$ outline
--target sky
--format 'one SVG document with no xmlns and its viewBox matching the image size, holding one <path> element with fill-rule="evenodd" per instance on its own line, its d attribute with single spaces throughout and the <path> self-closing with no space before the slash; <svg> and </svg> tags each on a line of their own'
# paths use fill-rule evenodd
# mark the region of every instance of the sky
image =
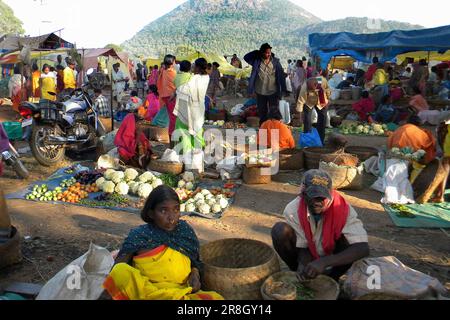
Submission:
<svg viewBox="0 0 450 320">
<path fill-rule="evenodd" d="M 129 39 L 150 22 L 169 12 L 184 2 L 184 0 L 84 0 L 2 0 L 14 10 L 16 16 L 24 22 L 24 26 L 27 35 L 35 36 L 56 31 L 62 29 L 61 36 L 67 41 L 76 43 L 78 48 L 92 48 L 103 47 L 110 43 L 119 44 Z M 323 1 L 301 0 L 291 0 L 296 4 L 324 20 L 333 20 L 351 16 L 358 17 L 366 17 L 407 22 L 430 28 L 450 24 L 448 13 L 450 8 L 450 2 L 439 0 L 428 0 L 419 6 L 417 1 L 412 2 L 385 0 L 370 1 L 354 0 L 327 0 Z"/>
</svg>

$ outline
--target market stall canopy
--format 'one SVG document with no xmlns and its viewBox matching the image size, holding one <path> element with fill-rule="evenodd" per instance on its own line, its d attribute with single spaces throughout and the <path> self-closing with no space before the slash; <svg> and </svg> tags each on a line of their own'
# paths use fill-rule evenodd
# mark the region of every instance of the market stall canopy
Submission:
<svg viewBox="0 0 450 320">
<path fill-rule="evenodd" d="M 52 50 L 62 48 L 74 48 L 74 44 L 68 42 L 60 37 L 54 33 L 48 34 L 36 37 L 23 37 L 11 35 L 7 35 L 0 38 L 0 50 L 5 50 L 12 51 L 21 50 L 25 46 L 26 46 L 32 49 L 50 49 Z"/>
<path fill-rule="evenodd" d="M 394 60 L 398 55 L 410 52 L 425 51 L 431 51 L 444 52 L 450 49 L 450 25 L 436 28 L 405 31 L 398 30 L 394 31 L 369 34 L 356 34 L 345 32 L 330 34 L 313 33 L 309 35 L 309 43 L 311 55 L 320 57 L 321 61 L 321 67 L 325 68 L 333 56 L 347 55 L 352 57 L 359 61 L 369 63 L 374 55 L 378 56 L 381 62 L 390 61 Z"/>
<path fill-rule="evenodd" d="M 34 60 L 41 59 L 45 59 L 52 55 L 62 54 L 67 52 L 67 50 L 63 50 L 59 49 L 61 50 L 37 50 L 31 51 L 30 56 L 31 59 Z M 18 51 L 14 51 L 3 55 L 0 58 L 0 65 L 11 64 L 16 64 L 22 62 L 20 57 L 22 52 Z"/>
<path fill-rule="evenodd" d="M 100 48 L 98 49 L 88 49 L 78 50 L 78 53 L 84 57 L 83 67 L 85 71 L 86 71 L 91 68 L 97 68 L 98 64 L 98 58 L 101 57 L 112 57 L 117 60 L 118 60 L 123 63 L 127 60 L 123 60 L 115 50 L 111 48 Z"/>
<path fill-rule="evenodd" d="M 397 64 L 401 64 L 406 60 L 411 58 L 412 59 L 416 62 L 420 60 L 421 59 L 426 59 L 430 61 L 439 61 L 443 62 L 446 61 L 450 61 L 450 50 L 447 51 L 443 53 L 441 53 L 434 51 L 430 52 L 424 51 L 413 52 L 407 53 L 397 56 Z"/>
</svg>

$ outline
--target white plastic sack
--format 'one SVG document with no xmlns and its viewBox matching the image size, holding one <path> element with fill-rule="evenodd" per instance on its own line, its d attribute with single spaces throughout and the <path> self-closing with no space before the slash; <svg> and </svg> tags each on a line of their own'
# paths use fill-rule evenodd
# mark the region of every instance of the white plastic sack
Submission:
<svg viewBox="0 0 450 320">
<path fill-rule="evenodd" d="M 74 261 L 55 276 L 43 287 L 36 300 L 97 300 L 101 295 L 104 290 L 102 286 L 105 280 L 109 274 L 114 264 L 114 260 L 111 254 L 107 249 L 91 244 L 89 250 L 86 254 Z"/>
<path fill-rule="evenodd" d="M 403 160 L 395 159 L 388 159 L 386 165 L 386 172 L 383 179 L 384 183 L 385 197 L 380 201 L 384 204 L 408 204 L 415 203 L 414 198 L 413 189 L 409 179 L 408 166 L 408 162 Z"/>
<path fill-rule="evenodd" d="M 204 154 L 202 150 L 194 150 L 186 153 L 183 157 L 183 162 L 185 165 L 185 170 L 188 171 L 198 171 L 199 173 L 203 173 L 204 171 Z"/>
<path fill-rule="evenodd" d="M 312 111 L 311 118 L 312 124 L 317 124 L 318 122 L 318 114 L 315 108 L 313 108 Z"/>
<path fill-rule="evenodd" d="M 283 123 L 286 124 L 290 124 L 291 122 L 290 106 L 289 102 L 285 101 L 286 100 L 281 100 L 279 103 L 279 109 L 283 119 L 282 120 Z"/>
<path fill-rule="evenodd" d="M 164 153 L 161 158 L 161 161 L 166 162 L 170 162 L 181 163 L 180 157 L 175 151 L 171 149 L 167 149 Z"/>
<path fill-rule="evenodd" d="M 449 300 L 444 298 L 448 293 L 445 287 L 437 279 L 416 270 L 409 268 L 396 258 L 392 257 L 368 258 L 355 262 L 349 271 L 341 278 L 340 283 L 343 290 L 350 299 L 355 299 L 364 298 L 370 295 L 385 295 L 387 299 L 393 297 L 398 299 L 411 300 L 419 299 L 424 300 Z"/>
<path fill-rule="evenodd" d="M 216 167 L 216 170 L 220 173 L 222 180 L 226 181 L 227 180 L 233 180 L 238 179 L 242 176 L 242 172 L 243 172 L 242 166 L 245 162 L 244 154 L 240 157 L 235 156 L 229 157 L 219 162 Z"/>
<path fill-rule="evenodd" d="M 243 104 L 239 104 L 237 105 L 231 109 L 230 114 L 233 116 L 237 116 L 241 115 L 241 114 L 243 111 L 244 106 Z"/>
<path fill-rule="evenodd" d="M 289 77 L 287 77 L 286 80 L 286 91 L 290 93 L 292 93 L 293 92 L 292 85 L 291 81 Z"/>
<path fill-rule="evenodd" d="M 114 149 L 113 149 L 107 154 L 100 156 L 97 162 L 97 164 L 96 168 L 99 169 L 118 169 L 120 160 L 119 159 L 118 149 L 116 148 Z"/>
</svg>

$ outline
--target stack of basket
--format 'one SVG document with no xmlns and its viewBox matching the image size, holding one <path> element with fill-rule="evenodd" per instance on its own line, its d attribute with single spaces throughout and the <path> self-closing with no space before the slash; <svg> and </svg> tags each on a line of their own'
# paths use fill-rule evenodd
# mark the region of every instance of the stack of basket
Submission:
<svg viewBox="0 0 450 320">
<path fill-rule="evenodd" d="M 271 179 L 271 165 L 253 165 L 247 164 L 244 166 L 243 179 L 245 184 L 251 185 L 270 184 L 272 180 Z"/>
</svg>

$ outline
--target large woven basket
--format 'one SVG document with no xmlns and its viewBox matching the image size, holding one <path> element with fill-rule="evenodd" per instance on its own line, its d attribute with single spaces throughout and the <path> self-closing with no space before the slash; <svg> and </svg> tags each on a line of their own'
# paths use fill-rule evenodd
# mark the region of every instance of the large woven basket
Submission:
<svg viewBox="0 0 450 320">
<path fill-rule="evenodd" d="M 336 152 L 336 153 L 322 155 L 321 160 L 327 163 L 333 163 L 340 166 L 350 166 L 354 167 L 358 166 L 359 161 L 358 157 L 349 154 Z"/>
<path fill-rule="evenodd" d="M 330 148 L 312 147 L 311 148 L 307 148 L 303 149 L 304 154 L 305 168 L 307 170 L 318 169 L 323 155 L 330 154 L 334 153 L 336 150 Z"/>
<path fill-rule="evenodd" d="M 11 228 L 12 234 L 10 239 L 5 243 L 0 244 L 0 269 L 16 264 L 22 261 L 22 256 L 20 244 L 20 235 L 17 229 L 12 226 Z"/>
<path fill-rule="evenodd" d="M 267 168 L 262 168 L 257 166 L 253 167 L 244 166 L 243 179 L 245 184 L 252 185 L 266 184 L 270 184 L 272 180 L 270 175 L 264 175 L 262 174 L 262 170 L 271 170 Z"/>
<path fill-rule="evenodd" d="M 351 154 L 357 156 L 360 161 L 363 162 L 374 156 L 378 156 L 378 152 L 379 153 L 377 149 L 372 147 L 353 146 L 351 147 L 346 147 L 345 150 L 346 153 Z"/>
<path fill-rule="evenodd" d="M 284 150 L 280 151 L 279 155 L 280 165 L 280 170 L 299 170 L 303 169 L 304 165 L 304 157 L 303 152 L 302 150 L 294 149 L 286 149 L 288 150 Z"/>
<path fill-rule="evenodd" d="M 324 171 L 328 173 L 332 180 L 333 184 L 333 188 L 337 190 L 344 189 L 357 190 L 361 190 L 363 187 L 363 174 L 358 172 L 357 167 L 344 167 L 342 166 L 337 168 L 329 165 L 327 163 L 321 162 L 319 168 L 319 169 Z"/>
<path fill-rule="evenodd" d="M 209 112 L 207 118 L 211 121 L 225 121 L 227 116 L 225 112 L 220 112 L 214 113 L 216 112 Z"/>
<path fill-rule="evenodd" d="M 150 124 L 146 122 L 139 122 L 138 124 L 139 128 L 143 131 L 146 136 L 150 141 L 154 141 L 164 143 L 170 143 L 170 139 L 169 132 L 168 128 L 163 128 L 155 126 L 153 126 Z"/>
<path fill-rule="evenodd" d="M 334 280 L 327 276 L 321 275 L 315 279 L 301 282 L 302 285 L 314 291 L 314 300 L 337 300 L 340 293 L 340 289 L 338 283 Z M 295 285 L 299 283 L 296 273 L 291 271 L 287 271 L 274 274 L 267 279 L 264 283 L 261 288 L 261 294 L 265 300 L 276 300 L 269 294 L 266 291 L 267 286 L 275 282 L 281 282 Z"/>
<path fill-rule="evenodd" d="M 163 173 L 170 173 L 176 175 L 182 174 L 184 166 L 183 163 L 170 162 L 166 162 L 159 160 L 152 160 L 149 164 L 147 168 L 148 170 Z"/>
<path fill-rule="evenodd" d="M 227 239 L 209 243 L 201 247 L 201 259 L 204 264 L 203 289 L 215 291 L 223 295 L 226 300 L 262 300 L 260 288 L 264 281 L 271 275 L 280 271 L 280 266 L 278 258 L 274 250 L 269 246 L 264 243 L 258 241 L 246 239 Z"/>
</svg>

